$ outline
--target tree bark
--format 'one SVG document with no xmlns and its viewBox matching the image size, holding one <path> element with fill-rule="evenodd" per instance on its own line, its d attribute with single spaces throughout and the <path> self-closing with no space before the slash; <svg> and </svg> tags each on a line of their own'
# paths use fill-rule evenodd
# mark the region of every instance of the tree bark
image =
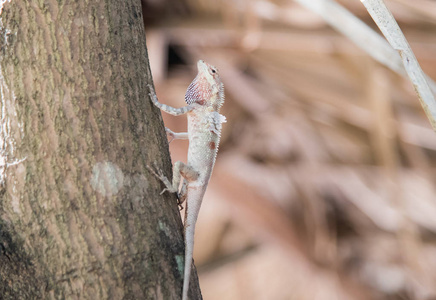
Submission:
<svg viewBox="0 0 436 300">
<path fill-rule="evenodd" d="M 158 196 L 163 187 L 146 168 L 146 164 L 155 165 L 170 173 L 171 167 L 167 142 L 160 113 L 150 103 L 147 85 L 152 82 L 147 55 L 140 0 L 37 1 L 16 0 L 4 3 L 0 18 L 0 88 L 1 96 L 0 145 L 0 299 L 180 299 L 182 286 L 184 249 L 181 222 L 174 195 Z M 197 279 L 193 277 L 191 288 L 192 295 L 201 298 Z"/>
</svg>

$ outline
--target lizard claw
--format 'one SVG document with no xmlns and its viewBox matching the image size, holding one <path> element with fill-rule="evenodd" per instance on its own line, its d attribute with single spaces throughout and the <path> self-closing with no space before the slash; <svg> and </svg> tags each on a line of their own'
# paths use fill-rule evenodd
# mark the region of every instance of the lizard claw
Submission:
<svg viewBox="0 0 436 300">
<path fill-rule="evenodd" d="M 164 182 L 167 178 L 164 174 L 162 170 L 154 165 L 154 167 L 149 167 L 151 166 L 147 165 L 147 168 L 158 178 L 162 181 Z"/>
<path fill-rule="evenodd" d="M 179 195 L 177 193 L 177 202 L 179 209 L 179 211 L 183 210 L 183 205 L 182 205 L 184 201 L 181 200 Z"/>
<path fill-rule="evenodd" d="M 174 189 L 171 184 L 170 182 L 160 169 L 156 167 L 151 167 L 148 165 L 146 165 L 147 169 L 156 177 L 161 181 L 164 183 L 165 187 L 161 192 L 160 195 L 161 195 L 167 191 L 171 193 L 177 193 L 177 189 Z"/>
<path fill-rule="evenodd" d="M 166 177 L 160 169 L 154 166 L 155 167 L 152 167 L 148 165 L 146 165 L 146 168 L 156 177 L 161 181 L 165 183 L 165 182 L 167 179 Z M 162 194 L 167 190 L 169 189 L 165 188 L 161 193 Z"/>
<path fill-rule="evenodd" d="M 158 168 L 149 166 L 150 165 L 146 165 L 146 167 L 153 175 L 161 180 L 163 179 L 161 178 L 163 174 L 162 173 Z"/>
<path fill-rule="evenodd" d="M 175 135 L 173 131 L 168 128 L 165 127 L 166 132 L 169 137 L 170 135 L 170 139 L 168 143 L 170 143 L 175 139 Z"/>
</svg>

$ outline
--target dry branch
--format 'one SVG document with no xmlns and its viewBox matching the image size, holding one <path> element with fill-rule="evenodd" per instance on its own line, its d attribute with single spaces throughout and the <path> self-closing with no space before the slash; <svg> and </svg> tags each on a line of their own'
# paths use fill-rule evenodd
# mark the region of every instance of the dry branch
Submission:
<svg viewBox="0 0 436 300">
<path fill-rule="evenodd" d="M 434 130 L 436 131 L 436 102 L 433 94 L 427 82 L 426 77 L 419 64 L 414 54 L 395 19 L 382 0 L 361 0 L 367 9 L 373 19 L 391 45 L 400 55 L 406 71 L 417 93 L 422 106 Z"/>
</svg>

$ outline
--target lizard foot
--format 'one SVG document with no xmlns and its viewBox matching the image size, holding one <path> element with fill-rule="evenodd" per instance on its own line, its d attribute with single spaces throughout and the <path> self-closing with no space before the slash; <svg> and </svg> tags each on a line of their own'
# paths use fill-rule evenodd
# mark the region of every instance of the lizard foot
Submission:
<svg viewBox="0 0 436 300">
<path fill-rule="evenodd" d="M 174 188 L 168 179 L 159 168 L 148 166 L 150 165 L 146 165 L 147 169 L 156 177 L 161 181 L 164 183 L 165 187 L 160 193 L 161 195 L 167 191 L 171 193 L 176 193 L 177 195 L 177 188 Z M 179 199 L 178 195 L 177 196 Z"/>
<path fill-rule="evenodd" d="M 171 143 L 175 138 L 175 133 L 171 130 L 170 129 L 165 127 L 166 132 L 167 134 L 170 138 L 169 142 L 167 143 Z"/>
</svg>

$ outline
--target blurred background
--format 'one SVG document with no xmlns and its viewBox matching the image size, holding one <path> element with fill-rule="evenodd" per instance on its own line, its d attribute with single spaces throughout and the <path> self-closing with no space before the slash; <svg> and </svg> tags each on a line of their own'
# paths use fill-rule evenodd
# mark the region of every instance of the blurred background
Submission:
<svg viewBox="0 0 436 300">
<path fill-rule="evenodd" d="M 348 38 L 338 31 L 366 25 L 379 32 L 359 0 L 333 2 L 339 10 L 329 10 L 332 6 L 318 6 L 324 17 L 307 8 L 302 0 L 253 1 L 247 0 L 143 0 L 147 45 L 157 93 L 161 102 L 177 107 L 183 107 L 185 90 L 197 73 L 196 60 L 203 59 L 217 67 L 225 85 L 226 101 L 220 113 L 226 116 L 217 163 L 198 219 L 194 255 L 204 299 L 260 299 L 436 299 L 436 203 L 435 190 L 436 138 L 409 80 L 378 63 L 351 40 L 367 43 L 367 38 L 356 29 Z M 436 2 L 428 0 L 386 0 L 425 72 L 436 80 Z M 186 161 L 188 141 L 177 140 L 170 143 L 172 161 Z M 166 126 L 177 132 L 186 132 L 186 118 L 163 115 Z M 324 2 L 307 0 L 307 4 Z"/>
</svg>

